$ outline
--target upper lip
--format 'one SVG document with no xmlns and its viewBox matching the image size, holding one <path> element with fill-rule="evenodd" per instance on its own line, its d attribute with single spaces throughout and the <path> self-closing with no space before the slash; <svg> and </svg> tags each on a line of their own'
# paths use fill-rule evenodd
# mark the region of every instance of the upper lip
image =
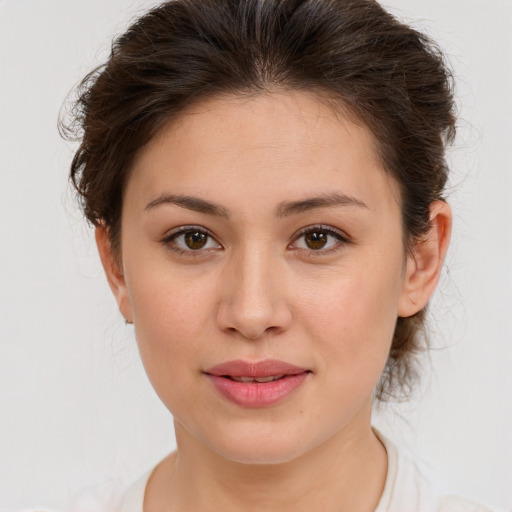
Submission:
<svg viewBox="0 0 512 512">
<path fill-rule="evenodd" d="M 224 362 L 207 369 L 204 373 L 216 376 L 249 377 L 267 377 L 279 375 L 295 375 L 309 371 L 308 369 L 291 364 L 283 361 L 272 359 L 267 359 L 260 361 L 255 361 L 235 360 Z"/>
</svg>

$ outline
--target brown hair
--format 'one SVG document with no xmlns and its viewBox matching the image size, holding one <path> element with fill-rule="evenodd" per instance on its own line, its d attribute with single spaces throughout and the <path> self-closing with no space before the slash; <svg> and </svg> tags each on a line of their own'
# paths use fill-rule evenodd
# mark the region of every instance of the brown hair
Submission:
<svg viewBox="0 0 512 512">
<path fill-rule="evenodd" d="M 404 238 L 407 250 L 429 229 L 429 204 L 440 198 L 447 179 L 447 167 L 444 156 L 445 145 L 454 140 L 455 124 L 451 75 L 437 46 L 424 35 L 397 20 L 373 0 L 170 0 L 153 9 L 139 19 L 122 35 L 115 40 L 108 61 L 87 75 L 81 83 L 70 123 L 60 125 L 68 139 L 74 134 L 81 143 L 72 161 L 70 177 L 79 195 L 85 216 L 93 224 L 103 223 L 107 226 L 114 249 L 119 250 L 122 194 L 134 156 L 166 122 L 175 117 L 194 101 L 219 94 L 251 94 L 272 89 L 325 91 L 372 130 L 383 166 L 396 180 L 400 187 Z M 409 395 L 417 379 L 416 354 L 429 346 L 424 331 L 425 310 L 409 318 L 398 318 L 387 364 L 374 396 L 379 400 Z"/>
</svg>

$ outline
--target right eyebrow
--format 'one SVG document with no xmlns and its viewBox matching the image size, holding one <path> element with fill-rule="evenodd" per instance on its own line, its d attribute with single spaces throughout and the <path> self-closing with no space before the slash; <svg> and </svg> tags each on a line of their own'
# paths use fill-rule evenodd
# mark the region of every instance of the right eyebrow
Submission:
<svg viewBox="0 0 512 512">
<path fill-rule="evenodd" d="M 183 195 L 167 194 L 162 194 L 162 195 L 148 203 L 145 207 L 145 211 L 153 209 L 161 205 L 170 204 L 174 205 L 197 212 L 221 217 L 226 218 L 230 217 L 228 210 L 222 206 L 217 204 L 200 198 Z"/>
<path fill-rule="evenodd" d="M 353 206 L 368 209 L 368 206 L 361 200 L 345 194 L 335 192 L 333 193 L 328 193 L 318 196 L 296 201 L 280 203 L 276 210 L 276 217 L 286 217 L 291 215 L 298 214 L 321 208 L 341 206 Z"/>
</svg>

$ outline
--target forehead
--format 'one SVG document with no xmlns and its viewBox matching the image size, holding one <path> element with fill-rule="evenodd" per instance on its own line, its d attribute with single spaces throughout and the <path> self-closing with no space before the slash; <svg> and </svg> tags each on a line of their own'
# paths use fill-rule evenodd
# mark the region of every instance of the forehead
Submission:
<svg viewBox="0 0 512 512">
<path fill-rule="evenodd" d="M 212 194 L 235 198 L 250 192 L 252 197 L 270 198 L 284 194 L 299 198 L 306 193 L 324 193 L 329 189 L 338 188 L 340 192 L 355 196 L 366 202 L 397 202 L 398 188 L 395 182 L 383 169 L 377 156 L 375 138 L 367 127 L 341 111 L 335 111 L 324 99 L 313 93 L 294 92 L 265 93 L 249 96 L 226 96 L 205 100 L 192 106 L 162 128 L 157 134 L 137 155 L 127 189 L 137 189 L 137 196 L 149 199 L 163 192 Z"/>
</svg>

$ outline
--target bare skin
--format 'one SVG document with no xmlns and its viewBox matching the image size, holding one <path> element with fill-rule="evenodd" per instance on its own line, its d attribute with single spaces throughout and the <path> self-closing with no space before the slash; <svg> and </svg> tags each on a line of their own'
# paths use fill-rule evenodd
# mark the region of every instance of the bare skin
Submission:
<svg viewBox="0 0 512 512">
<path fill-rule="evenodd" d="M 145 504 L 145 511 L 157 511 L 214 510 L 255 512 L 260 510 L 279 512 L 321 510 L 327 512 L 345 510 L 358 512 L 375 510 L 384 489 L 387 467 L 387 456 L 384 448 L 372 432 L 368 430 L 364 439 L 358 431 L 352 443 L 347 443 L 344 451 L 333 452 L 331 443 L 319 447 L 291 463 L 276 465 L 262 465 L 256 468 L 246 464 L 227 464 L 213 453 L 196 452 L 187 432 L 176 424 L 176 432 L 179 449 L 164 460 L 153 473 L 147 489 Z M 204 463 L 200 474 L 194 460 L 200 460 Z M 180 453 L 188 453 L 198 458 L 189 457 L 181 458 Z"/>
<path fill-rule="evenodd" d="M 397 316 L 410 316 L 425 306 L 437 283 L 450 236 L 451 212 L 441 200 L 431 204 L 431 230 L 410 255 L 404 252 L 398 186 L 377 160 L 371 131 L 335 113 L 312 93 L 275 92 L 246 98 L 220 97 L 199 103 L 168 125 L 138 154 L 124 194 L 120 259 L 112 253 L 104 227 L 96 229 L 98 246 L 106 274 L 123 316 L 134 324 L 141 357 L 154 388 L 174 417 L 178 450 L 156 467 L 146 491 L 144 512 L 163 511 L 334 511 L 369 512 L 374 511 L 384 488 L 387 466 L 386 451 L 370 428 L 373 391 L 386 362 Z M 206 368 L 233 359 L 260 361 L 271 357 L 309 370 L 300 388 L 273 405 L 245 408 L 223 397 L 207 377 Z M 190 235 L 203 238 L 197 246 Z"/>
</svg>

